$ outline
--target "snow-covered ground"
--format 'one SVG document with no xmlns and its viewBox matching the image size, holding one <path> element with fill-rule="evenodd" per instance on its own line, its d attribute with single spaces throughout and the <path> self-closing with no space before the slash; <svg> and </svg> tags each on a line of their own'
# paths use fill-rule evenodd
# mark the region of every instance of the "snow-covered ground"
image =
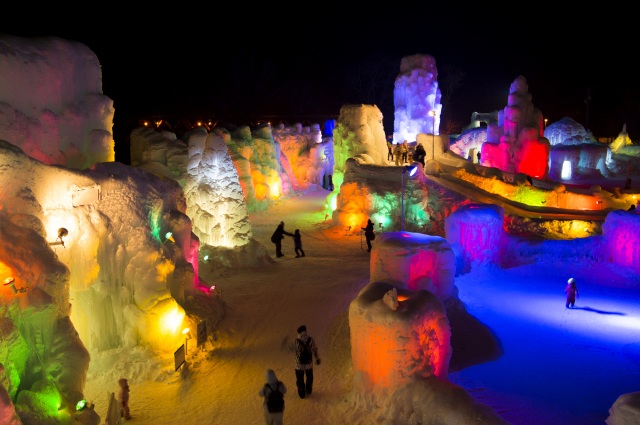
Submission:
<svg viewBox="0 0 640 425">
<path fill-rule="evenodd" d="M 174 372 L 173 357 L 158 367 L 144 352 L 114 353 L 112 358 L 93 358 L 85 393 L 103 419 L 109 392 L 117 392 L 117 378 L 128 377 L 131 388 L 131 422 L 142 424 L 263 424 L 262 399 L 258 396 L 267 368 L 272 368 L 290 390 L 286 397 L 285 424 L 408 424 L 399 399 L 372 406 L 369 399 L 353 393 L 348 314 L 349 304 L 369 281 L 369 254 L 360 232 L 350 233 L 325 221 L 323 207 L 327 191 L 321 190 L 290 199 L 250 217 L 255 239 L 262 243 L 276 259 L 269 237 L 281 219 L 289 232 L 301 229 L 305 258 L 295 258 L 292 238 L 285 238 L 282 248 L 286 256 L 265 267 L 218 271 L 202 265 L 199 274 L 208 282 L 215 284 L 229 311 L 215 333 L 215 341 L 201 349 L 189 340 L 187 367 Z M 468 313 L 465 318 L 451 317 L 453 354 L 448 379 L 468 391 L 476 400 L 493 408 L 505 421 L 519 425 L 561 424 L 570 425 L 604 424 L 609 409 L 619 395 L 640 390 L 640 304 L 639 279 L 630 272 L 614 265 L 556 260 L 550 255 L 507 269 L 480 266 L 456 277 L 456 287 Z M 314 395 L 300 400 L 295 392 L 294 357 L 283 348 L 300 324 L 306 324 L 310 335 L 317 339 L 323 364 L 315 367 Z M 574 309 L 566 309 L 563 290 L 570 275 L 577 279 L 580 296 Z M 92 372 L 119 357 L 121 362 L 110 372 Z"/>
</svg>

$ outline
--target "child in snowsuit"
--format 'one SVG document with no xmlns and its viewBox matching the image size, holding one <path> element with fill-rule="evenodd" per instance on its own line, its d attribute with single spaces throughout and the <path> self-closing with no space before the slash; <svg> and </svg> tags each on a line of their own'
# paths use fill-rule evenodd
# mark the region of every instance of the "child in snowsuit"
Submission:
<svg viewBox="0 0 640 425">
<path fill-rule="evenodd" d="M 566 308 L 574 308 L 576 298 L 579 298 L 578 290 L 574 279 L 573 277 L 568 280 L 567 285 L 565 289 L 566 297 Z"/>
<path fill-rule="evenodd" d="M 302 246 L 301 235 L 299 229 L 296 229 L 293 236 L 294 240 L 294 245 L 295 249 L 296 257 L 305 257 L 305 254 L 303 248 L 302 250 Z"/>
<path fill-rule="evenodd" d="M 131 419 L 129 405 L 129 392 L 130 392 L 127 379 L 121 378 L 118 382 L 120 388 L 118 397 L 120 401 L 121 405 L 121 412 L 122 416 L 126 419 Z"/>
</svg>

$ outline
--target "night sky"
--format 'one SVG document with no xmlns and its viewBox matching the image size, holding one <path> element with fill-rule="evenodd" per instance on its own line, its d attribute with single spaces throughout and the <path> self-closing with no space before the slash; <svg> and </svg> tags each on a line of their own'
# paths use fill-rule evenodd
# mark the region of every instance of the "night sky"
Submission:
<svg viewBox="0 0 640 425">
<path fill-rule="evenodd" d="M 312 8 L 308 11 L 247 6 L 209 10 L 213 5 L 183 13 L 178 6 L 135 16 L 123 11 L 109 11 L 113 18 L 88 16 L 36 25 L 22 23 L 18 17 L 0 27 L 0 32 L 20 36 L 56 36 L 84 43 L 96 54 L 102 66 L 103 93 L 115 101 L 114 135 L 117 151 L 141 119 L 162 117 L 174 123 L 182 119 L 211 119 L 240 125 L 266 119 L 274 123 L 322 123 L 325 119 L 338 117 L 342 104 L 376 104 L 383 113 L 385 132 L 393 132 L 393 83 L 398 74 L 401 57 L 420 53 L 435 57 L 443 103 L 441 132 L 455 133 L 469 123 L 472 111 L 487 112 L 505 108 L 510 85 L 519 74 L 526 78 L 533 103 L 551 123 L 568 116 L 589 128 L 596 137 L 616 137 L 625 122 L 632 141 L 640 138 L 640 89 L 635 68 L 636 40 L 630 14 L 615 10 L 615 15 L 601 10 L 575 10 L 562 17 L 552 8 L 540 4 L 515 10 L 477 4 L 467 11 L 461 5 L 438 5 L 436 11 L 427 4 L 395 11 L 372 7 L 360 10 L 340 4 Z"/>
</svg>

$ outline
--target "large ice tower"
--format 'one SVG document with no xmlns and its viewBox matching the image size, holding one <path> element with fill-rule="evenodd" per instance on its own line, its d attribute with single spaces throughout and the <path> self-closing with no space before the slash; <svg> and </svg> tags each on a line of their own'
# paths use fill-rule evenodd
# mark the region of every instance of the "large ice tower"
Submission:
<svg viewBox="0 0 640 425">
<path fill-rule="evenodd" d="M 405 139 L 409 142 L 416 141 L 416 137 L 419 133 L 438 134 L 442 106 L 441 102 L 441 93 L 437 80 L 437 70 L 435 58 L 425 54 L 418 54 L 401 58 L 400 75 L 395 79 L 394 94 L 395 114 L 393 139 L 395 144 L 402 143 Z"/>
</svg>

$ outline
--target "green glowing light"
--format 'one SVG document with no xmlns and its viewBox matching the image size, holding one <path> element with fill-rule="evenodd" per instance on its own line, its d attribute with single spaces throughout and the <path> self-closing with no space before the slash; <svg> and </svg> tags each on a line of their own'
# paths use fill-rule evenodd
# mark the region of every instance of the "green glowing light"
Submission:
<svg viewBox="0 0 640 425">
<path fill-rule="evenodd" d="M 77 411 L 81 411 L 87 407 L 87 403 L 86 399 L 81 399 L 83 400 L 78 401 L 76 405 L 76 409 Z"/>
</svg>

